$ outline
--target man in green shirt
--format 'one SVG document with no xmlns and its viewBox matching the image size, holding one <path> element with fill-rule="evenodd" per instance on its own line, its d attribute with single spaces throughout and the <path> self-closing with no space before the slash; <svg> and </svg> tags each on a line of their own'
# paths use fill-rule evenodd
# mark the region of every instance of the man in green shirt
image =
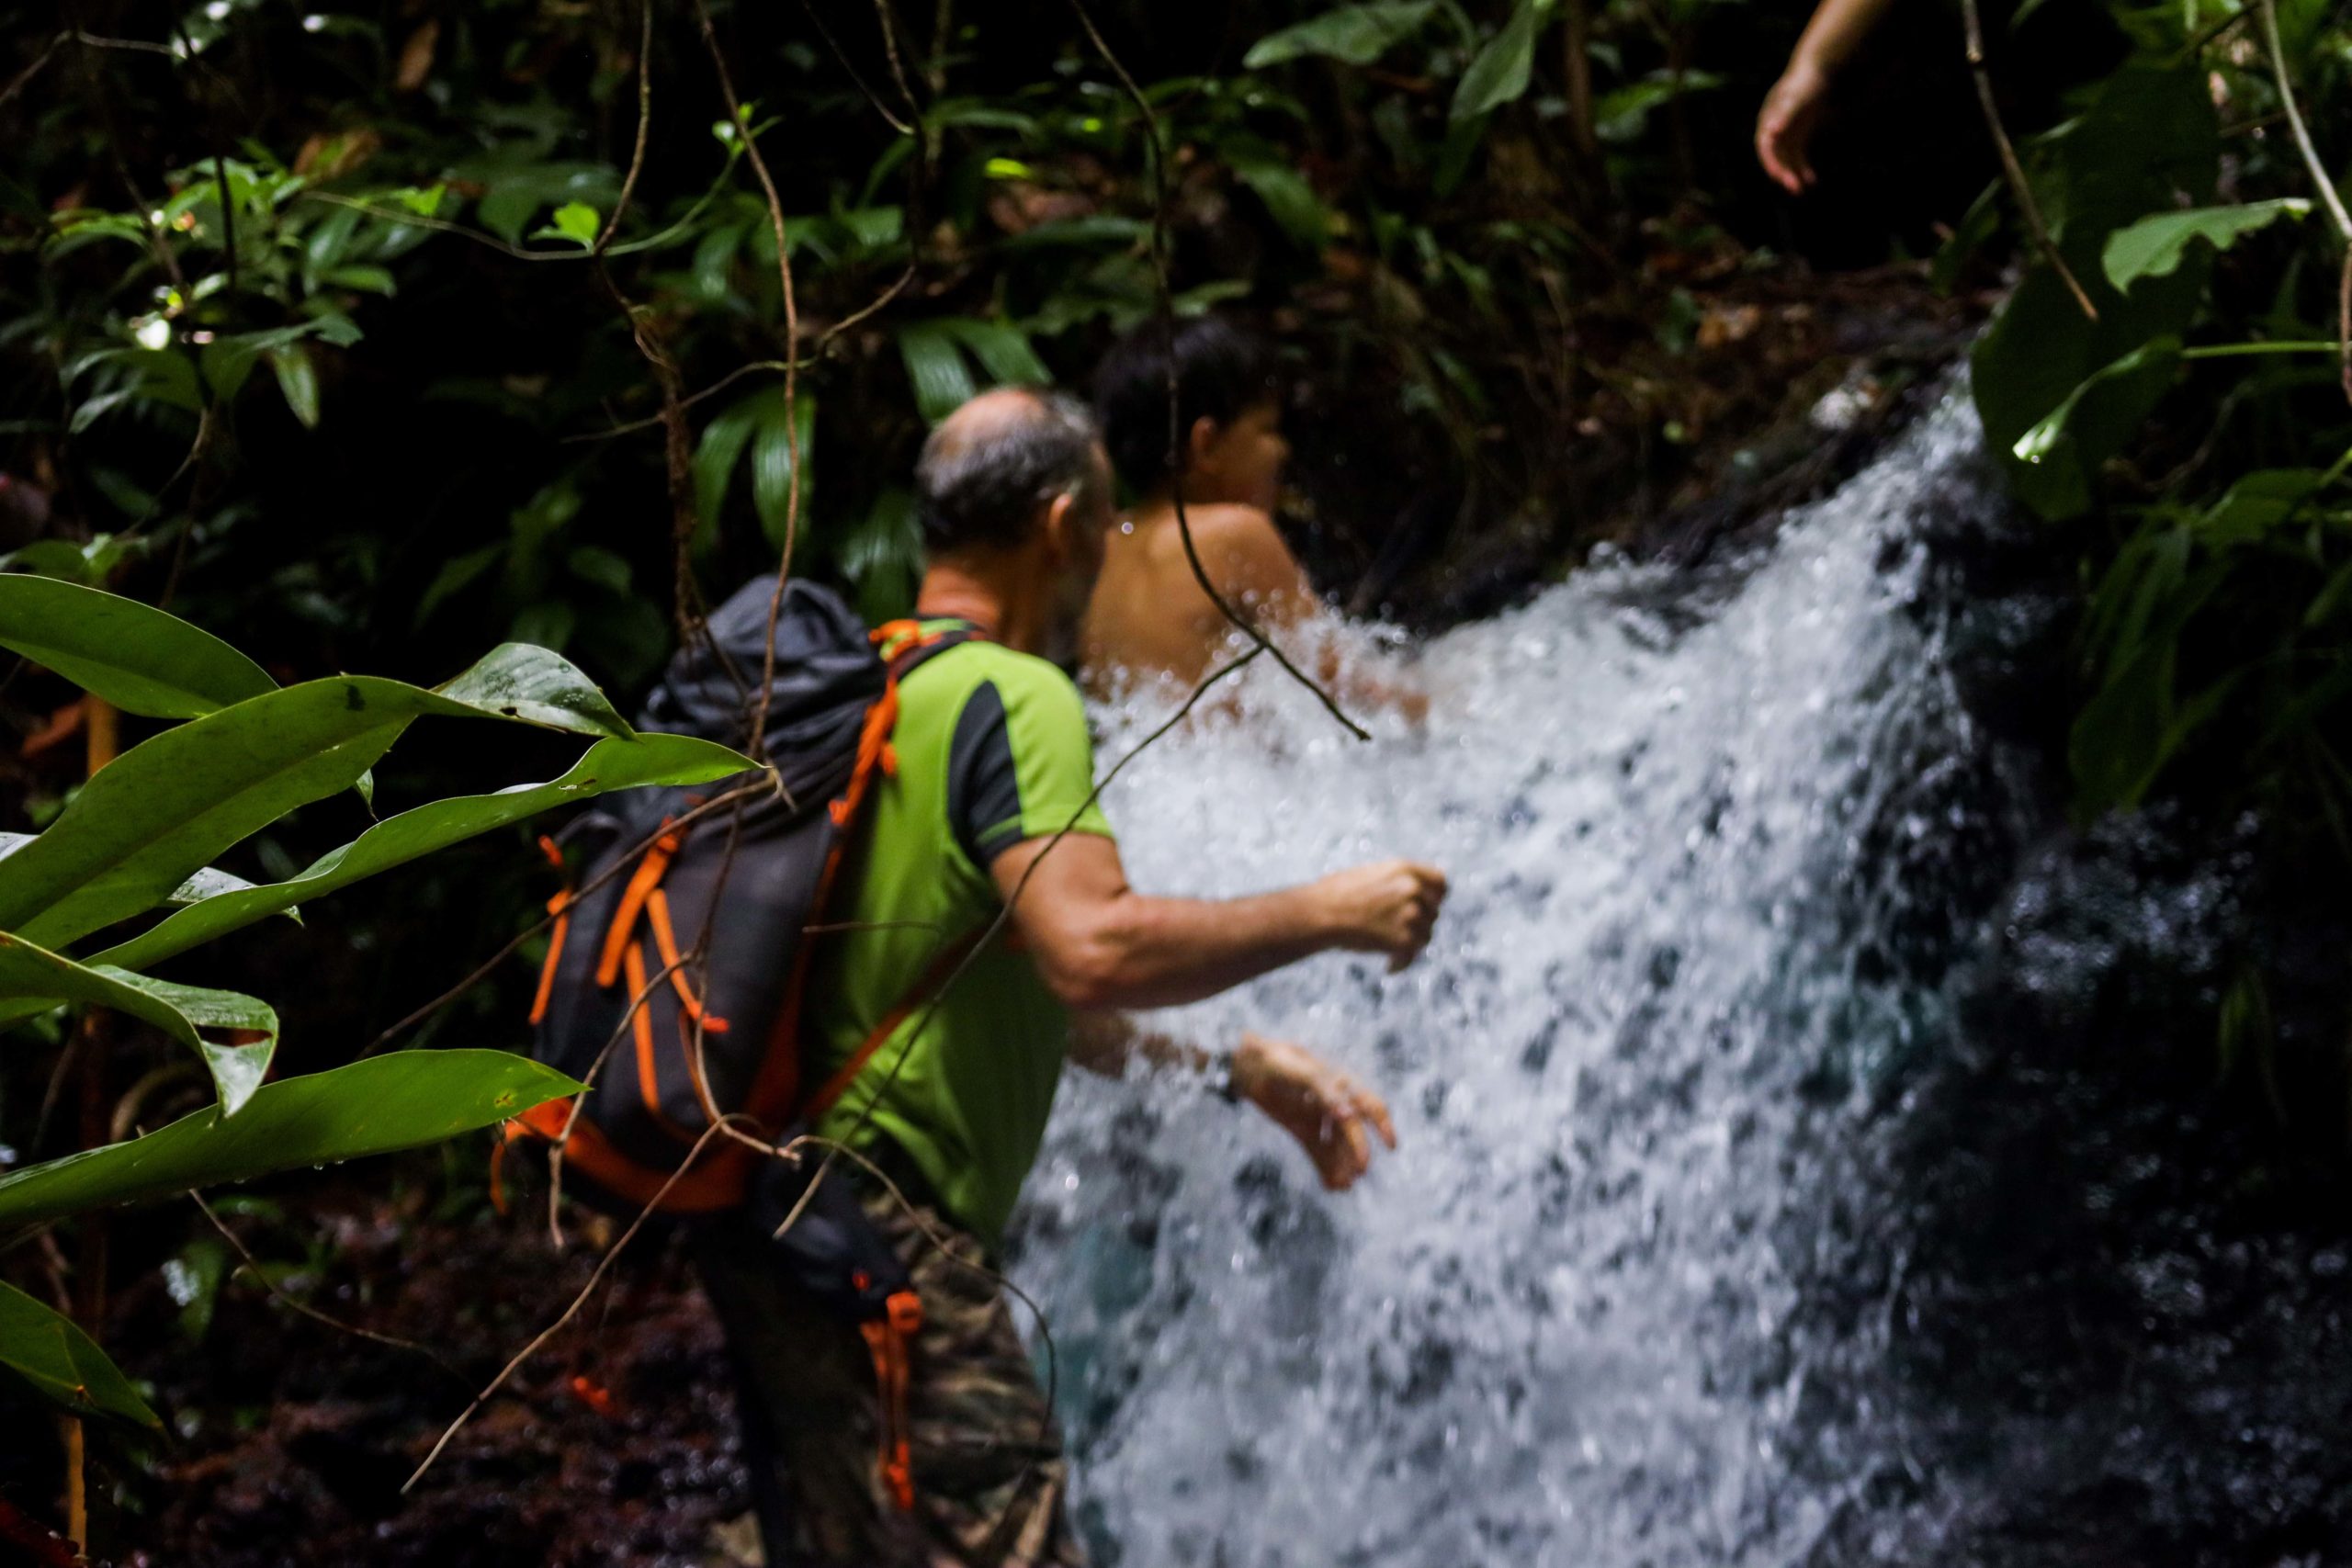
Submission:
<svg viewBox="0 0 2352 1568">
<path fill-rule="evenodd" d="M 1084 1560 L 1064 1510 L 1067 1471 L 1050 1414 L 989 1266 L 1043 1135 L 1064 1056 L 1114 1073 L 1134 1056 L 1203 1074 L 1231 1098 L 1254 1104 L 1299 1139 L 1329 1188 L 1345 1189 L 1368 1168 L 1374 1136 L 1395 1145 L 1387 1109 L 1370 1089 L 1297 1046 L 1246 1034 L 1228 1052 L 1204 1052 L 1144 1032 L 1121 1010 L 1192 1002 L 1322 951 L 1379 952 L 1400 969 L 1426 946 L 1446 887 L 1436 870 L 1399 860 L 1361 866 L 1291 889 L 1227 901 L 1150 897 L 1130 888 L 1093 791 L 1091 747 L 1080 697 L 1064 670 L 1103 557 L 1112 498 L 1108 462 L 1088 413 L 1059 395 L 1007 389 L 975 398 L 933 433 L 917 474 L 930 558 L 917 615 L 933 629 L 959 622 L 978 635 L 919 664 L 901 682 L 893 768 L 880 782 L 849 867 L 849 903 L 818 956 L 803 1025 L 813 1081 L 823 1081 L 922 984 L 942 949 L 984 933 L 1010 903 L 1012 916 L 930 1010 L 915 1008 L 856 1074 L 819 1130 L 849 1145 L 906 1195 L 911 1209 L 869 1180 L 865 1208 L 908 1258 L 924 1307 L 906 1392 L 914 1506 L 906 1508 L 877 1478 L 876 1453 L 893 1438 L 865 1345 L 764 1263 L 756 1234 L 705 1244 L 697 1260 L 745 1376 L 747 1445 L 771 1563 L 1077 1564 Z"/>
</svg>

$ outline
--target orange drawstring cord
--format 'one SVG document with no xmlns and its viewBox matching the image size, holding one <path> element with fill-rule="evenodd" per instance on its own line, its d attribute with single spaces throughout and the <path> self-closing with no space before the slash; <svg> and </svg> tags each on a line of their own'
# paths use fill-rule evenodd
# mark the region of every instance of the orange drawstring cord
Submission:
<svg viewBox="0 0 2352 1568">
<path fill-rule="evenodd" d="M 923 1320 L 920 1297 L 910 1290 L 896 1292 L 888 1299 L 884 1318 L 860 1325 L 874 1361 L 880 1401 L 878 1475 L 899 1509 L 910 1512 L 915 1505 L 908 1414 L 911 1346 Z"/>
</svg>

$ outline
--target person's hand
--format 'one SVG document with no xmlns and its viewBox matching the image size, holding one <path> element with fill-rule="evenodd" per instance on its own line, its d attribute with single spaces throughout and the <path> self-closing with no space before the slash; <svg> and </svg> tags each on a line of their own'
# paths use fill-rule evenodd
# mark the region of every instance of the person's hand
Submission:
<svg viewBox="0 0 2352 1568">
<path fill-rule="evenodd" d="M 1447 891 L 1446 877 L 1434 867 L 1403 859 L 1364 864 L 1328 875 L 1313 886 L 1339 934 L 1337 945 L 1348 951 L 1385 953 L 1391 974 L 1409 964 L 1427 945 Z"/>
<path fill-rule="evenodd" d="M 1801 194 L 1815 183 L 1816 175 L 1809 161 L 1810 142 L 1823 113 L 1828 87 L 1828 75 L 1806 55 L 1795 55 L 1767 96 L 1759 111 L 1755 136 L 1756 153 L 1766 174 L 1792 194 Z"/>
<path fill-rule="evenodd" d="M 1382 1098 L 1352 1077 L 1295 1044 L 1245 1034 L 1233 1058 L 1232 1083 L 1235 1093 L 1255 1105 L 1298 1141 L 1312 1160 L 1326 1189 L 1336 1191 L 1347 1189 L 1369 1168 L 1373 1132 L 1392 1150 L 1397 1145 L 1393 1122 Z"/>
</svg>

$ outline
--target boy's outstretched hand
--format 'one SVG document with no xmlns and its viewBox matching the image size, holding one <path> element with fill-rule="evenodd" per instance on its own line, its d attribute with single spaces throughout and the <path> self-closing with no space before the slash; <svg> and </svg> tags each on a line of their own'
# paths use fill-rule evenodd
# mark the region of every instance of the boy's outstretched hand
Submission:
<svg viewBox="0 0 2352 1568">
<path fill-rule="evenodd" d="M 1296 1139 L 1312 1159 L 1327 1190 L 1345 1190 L 1366 1171 L 1371 1162 L 1373 1133 L 1392 1151 L 1396 1145 L 1394 1125 L 1384 1100 L 1355 1077 L 1297 1045 L 1246 1033 L 1233 1057 L 1232 1084 L 1235 1094 L 1253 1104 Z"/>
</svg>

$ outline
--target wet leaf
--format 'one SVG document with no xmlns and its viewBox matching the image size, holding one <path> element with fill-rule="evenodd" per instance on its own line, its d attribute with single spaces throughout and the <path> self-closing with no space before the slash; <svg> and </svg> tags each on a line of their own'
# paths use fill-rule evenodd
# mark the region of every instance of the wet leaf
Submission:
<svg viewBox="0 0 2352 1568">
<path fill-rule="evenodd" d="M 261 1086 L 239 1116 L 225 1120 L 216 1105 L 145 1136 L 84 1152 L 0 1177 L 0 1228 L 16 1228 L 103 1206 L 172 1196 L 191 1190 L 246 1180 L 273 1171 L 327 1164 L 432 1143 L 503 1121 L 535 1105 L 578 1090 L 581 1086 L 563 1075 L 521 1056 L 484 1050 L 430 1050 L 396 1053 Z"/>
<path fill-rule="evenodd" d="M 274 914 L 454 843 L 545 810 L 620 789 L 653 784 L 691 784 L 716 781 L 751 769 L 750 760 L 726 748 L 690 737 L 646 732 L 630 740 L 606 739 L 591 748 L 575 765 L 556 780 L 491 794 L 440 800 L 394 816 L 325 855 L 288 881 L 225 892 L 190 906 L 151 930 L 99 954 L 93 960 L 138 970 Z"/>
<path fill-rule="evenodd" d="M 223 1113 L 232 1115 L 246 1103 L 266 1073 L 277 1042 L 278 1026 L 276 1012 L 259 999 L 238 993 L 179 985 L 139 976 L 111 966 L 85 965 L 0 931 L 0 999 L 66 1002 L 106 1007 L 157 1026 L 198 1054 L 214 1081 Z M 204 1037 L 205 1029 L 261 1035 L 259 1040 L 221 1043 Z"/>
<path fill-rule="evenodd" d="M 0 1281 L 0 1367 L 17 1376 L 43 1399 L 76 1416 L 109 1416 L 151 1427 L 159 1427 L 162 1423 L 119 1369 L 76 1325 L 20 1291 Z"/>
<path fill-rule="evenodd" d="M 376 677 L 334 677 L 266 694 L 192 720 L 133 747 L 89 781 L 64 812 L 32 843 L 0 861 L 0 928 L 52 949 L 164 902 L 186 879 L 237 842 L 296 807 L 354 785 L 417 716 L 506 716 L 577 733 L 633 734 L 578 670 L 546 649 L 507 644 L 436 693 Z"/>
</svg>

